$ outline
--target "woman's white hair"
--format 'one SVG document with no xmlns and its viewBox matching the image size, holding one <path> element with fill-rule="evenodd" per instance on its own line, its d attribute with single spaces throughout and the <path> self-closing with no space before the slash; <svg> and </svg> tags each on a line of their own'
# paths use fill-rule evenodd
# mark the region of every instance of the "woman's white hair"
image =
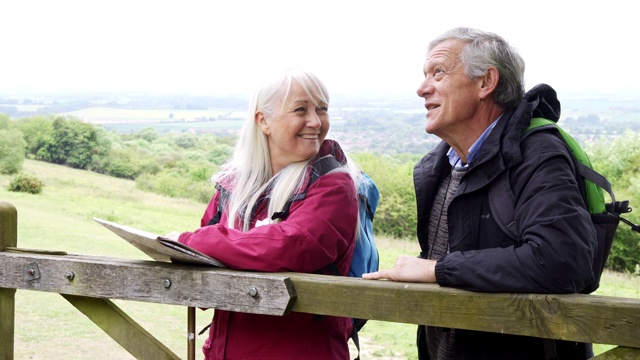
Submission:
<svg viewBox="0 0 640 360">
<path fill-rule="evenodd" d="M 323 83 L 313 74 L 301 68 L 288 68 L 277 77 L 266 82 L 256 90 L 250 102 L 245 122 L 242 128 L 232 157 L 220 173 L 213 178 L 215 182 L 229 184 L 233 190 L 227 202 L 228 210 L 228 228 L 238 228 L 241 220 L 243 231 L 248 231 L 254 206 L 262 193 L 270 187 L 271 191 L 267 213 L 269 218 L 276 212 L 281 210 L 292 194 L 299 190 L 305 181 L 306 169 L 310 159 L 288 165 L 274 176 L 270 156 L 267 138 L 260 128 L 255 118 L 256 111 L 262 111 L 267 118 L 273 117 L 279 109 L 274 108 L 279 104 L 285 104 L 294 81 L 299 84 L 316 105 L 329 104 L 329 92 Z M 350 158 L 342 171 L 350 172 L 355 181 L 359 181 L 359 171 Z"/>
</svg>

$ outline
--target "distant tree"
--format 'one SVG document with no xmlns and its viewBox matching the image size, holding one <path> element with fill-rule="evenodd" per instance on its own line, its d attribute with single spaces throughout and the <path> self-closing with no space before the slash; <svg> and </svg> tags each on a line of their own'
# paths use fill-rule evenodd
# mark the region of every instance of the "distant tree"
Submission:
<svg viewBox="0 0 640 360">
<path fill-rule="evenodd" d="M 177 156 L 179 150 L 177 150 L 175 144 L 171 143 L 173 142 L 161 141 L 159 140 L 150 145 L 149 149 L 153 156 L 159 159 L 174 158 Z"/>
<path fill-rule="evenodd" d="M 197 147 L 200 145 L 199 142 L 197 135 L 189 133 L 184 133 L 179 135 L 178 135 L 176 139 L 175 140 L 175 144 L 181 148 L 184 149 L 189 149 Z"/>
<path fill-rule="evenodd" d="M 0 129 L 0 173 L 5 174 L 14 174 L 19 172 L 22 168 L 25 157 L 25 153 L 26 143 L 21 132 L 16 129 Z"/>
<path fill-rule="evenodd" d="M 152 127 L 146 127 L 138 132 L 137 136 L 149 142 L 149 143 L 153 143 L 160 136 L 156 130 Z"/>
<path fill-rule="evenodd" d="M 17 122 L 17 128 L 23 133 L 27 143 L 26 147 L 27 153 L 35 157 L 38 153 L 38 151 L 51 141 L 53 134 L 53 123 L 52 119 L 42 116 L 36 116 L 34 117 L 30 117 L 19 119 Z"/>
<path fill-rule="evenodd" d="M 96 134 L 96 139 L 95 146 L 92 151 L 92 156 L 91 161 L 92 165 L 95 161 L 98 161 L 109 154 L 113 146 L 118 144 L 114 144 L 114 133 L 106 130 L 101 127 L 94 127 Z M 91 165 L 84 168 L 91 170 Z"/>
<path fill-rule="evenodd" d="M 207 160 L 212 163 L 217 165 L 221 165 L 227 161 L 230 157 L 232 153 L 233 149 L 232 147 L 224 144 L 218 144 L 214 145 L 206 154 Z"/>
<path fill-rule="evenodd" d="M 98 151 L 99 147 L 96 128 L 92 125 L 73 118 L 69 119 L 62 117 L 57 117 L 53 120 L 52 129 L 52 136 L 48 141 L 38 152 L 37 156 L 46 161 L 58 164 L 65 164 L 75 168 L 86 169 L 91 163 L 94 153 Z"/>
<path fill-rule="evenodd" d="M 186 150 L 184 153 L 184 158 L 187 160 L 192 162 L 205 163 L 208 161 L 204 151 L 200 150 Z"/>
<path fill-rule="evenodd" d="M 12 128 L 13 126 L 11 119 L 8 115 L 1 113 L 0 114 L 0 130 L 6 130 Z"/>
<path fill-rule="evenodd" d="M 134 179 L 142 173 L 143 173 L 143 159 L 134 151 L 130 149 L 117 149 L 111 151 L 108 156 L 104 157 L 100 163 L 100 165 L 95 164 L 94 172 L 95 171 L 103 173 L 116 177 L 130 179 Z"/>
</svg>

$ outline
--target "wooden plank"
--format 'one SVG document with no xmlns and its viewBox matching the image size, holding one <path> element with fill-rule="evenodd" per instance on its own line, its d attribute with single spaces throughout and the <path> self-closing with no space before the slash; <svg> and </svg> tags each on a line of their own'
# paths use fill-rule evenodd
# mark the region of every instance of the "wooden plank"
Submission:
<svg viewBox="0 0 640 360">
<path fill-rule="evenodd" d="M 260 314 L 283 315 L 289 312 L 295 299 L 295 293 L 290 281 L 286 276 L 263 273 L 249 273 L 209 267 L 200 267 L 150 261 L 132 261 L 108 258 L 69 255 L 59 256 L 5 252 L 0 254 L 0 287 L 51 292 L 64 294 L 139 301 L 207 308 L 216 308 L 226 310 Z"/>
<path fill-rule="evenodd" d="M 131 262 L 82 257 L 0 253 L 0 287 L 13 287 L 64 293 L 76 292 L 86 295 L 202 307 L 216 307 L 236 311 L 252 307 L 238 304 L 242 302 L 234 298 L 246 296 L 247 286 L 253 286 L 259 295 L 277 279 L 276 285 L 288 281 L 288 291 L 297 297 L 288 304 L 287 310 L 319 314 L 353 317 L 414 324 L 420 324 L 606 344 L 640 348 L 640 300 L 590 295 L 491 294 L 470 292 L 427 284 L 381 281 L 298 273 L 254 273 L 149 262 Z M 30 281 L 16 279 L 28 272 L 28 262 L 37 262 L 39 279 Z M 52 278 L 60 278 L 66 269 L 72 269 L 76 274 L 77 283 L 70 285 Z M 158 283 L 169 277 L 172 282 L 168 289 L 157 289 Z M 208 303 L 201 303 L 206 297 L 212 297 Z M 87 273 L 94 270 L 98 275 Z M 175 275 L 172 271 L 183 272 Z"/>
<path fill-rule="evenodd" d="M 594 360 L 635 360 L 640 359 L 640 349 L 624 347 L 617 347 L 610 350 L 600 354 L 592 358 Z"/>
<path fill-rule="evenodd" d="M 137 359 L 179 360 L 179 357 L 138 324 L 110 300 L 71 295 L 61 295 L 66 299 L 127 351 Z"/>
<path fill-rule="evenodd" d="M 4 289 L 0 284 L 0 359 L 14 359 L 14 353 L 15 297 L 16 290 L 12 288 Z M 12 204 L 5 202 L 0 202 L 0 251 L 2 251 L 7 247 L 15 247 L 17 243 L 17 210 Z"/>
<path fill-rule="evenodd" d="M 296 273 L 287 273 L 293 282 L 297 296 L 293 311 L 415 324 L 420 324 L 540 337 L 606 344 L 612 344 L 640 348 L 640 299 L 634 299 L 575 294 L 565 295 L 517 294 L 492 294 L 471 292 L 443 287 L 433 284 L 409 283 L 386 281 L 373 281 L 360 279 Z"/>
</svg>

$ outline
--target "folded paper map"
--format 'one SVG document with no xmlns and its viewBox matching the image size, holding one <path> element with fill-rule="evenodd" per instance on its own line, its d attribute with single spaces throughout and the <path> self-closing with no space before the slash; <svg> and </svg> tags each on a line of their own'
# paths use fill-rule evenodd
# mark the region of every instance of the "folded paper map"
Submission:
<svg viewBox="0 0 640 360">
<path fill-rule="evenodd" d="M 225 267 L 223 263 L 188 246 L 171 239 L 148 232 L 130 227 L 111 222 L 98 218 L 92 218 L 97 222 L 113 232 L 152 258 L 153 260 L 165 262 L 174 262 L 205 265 L 209 265 L 219 267 Z"/>
</svg>

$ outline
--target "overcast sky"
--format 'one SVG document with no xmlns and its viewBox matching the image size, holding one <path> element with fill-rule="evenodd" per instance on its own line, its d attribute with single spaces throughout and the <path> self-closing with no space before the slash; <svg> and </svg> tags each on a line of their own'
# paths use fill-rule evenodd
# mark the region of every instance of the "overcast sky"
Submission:
<svg viewBox="0 0 640 360">
<path fill-rule="evenodd" d="M 640 76 L 638 70 L 638 39 L 640 14 L 634 1 L 625 0 L 589 1 L 540 0 L 526 2 L 522 1 L 342 0 L 293 1 L 270 0 L 250 1 L 236 0 L 216 1 L 108 0 L 75 1 L 65 0 L 9 0 L 0 2 L 0 93 L 83 91 L 109 92 L 132 91 L 207 94 L 250 93 L 257 77 L 272 69 L 291 64 L 305 65 L 319 74 L 334 94 L 372 94 L 413 97 L 421 78 L 427 43 L 436 35 L 454 26 L 471 26 L 498 33 L 519 49 L 525 60 L 527 89 L 540 82 L 551 84 L 562 96 L 576 95 L 591 96 L 630 94 L 640 97 Z"/>
</svg>

